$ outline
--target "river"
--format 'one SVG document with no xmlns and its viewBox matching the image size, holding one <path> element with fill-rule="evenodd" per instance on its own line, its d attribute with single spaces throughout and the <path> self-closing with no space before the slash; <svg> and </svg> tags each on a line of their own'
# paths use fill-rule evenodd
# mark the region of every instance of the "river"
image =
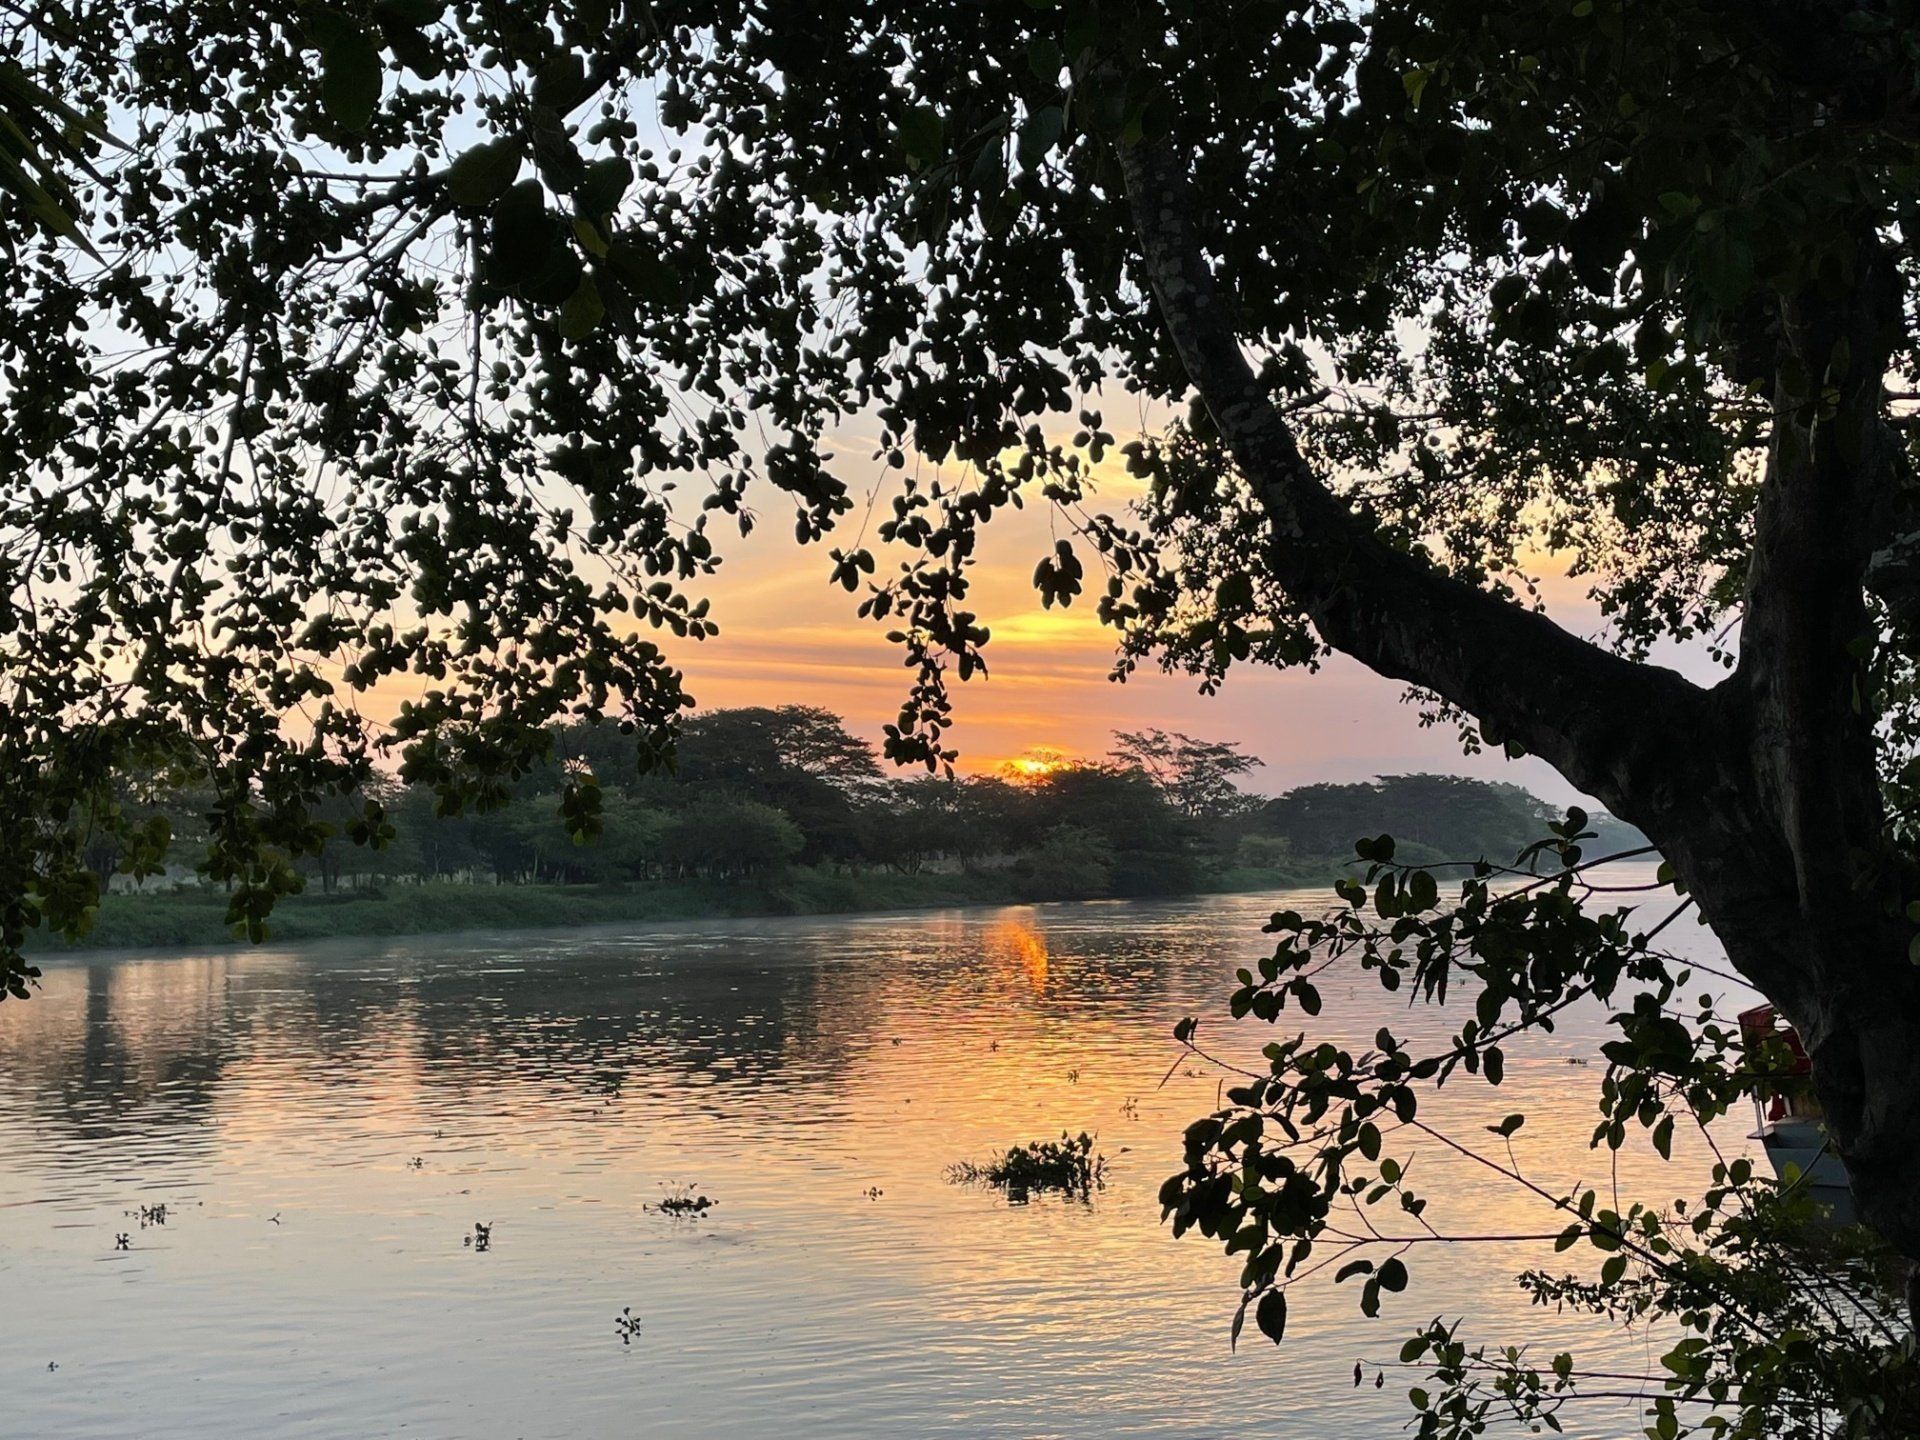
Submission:
<svg viewBox="0 0 1920 1440">
<path fill-rule="evenodd" d="M 1251 1055 L 1271 1032 L 1224 1018 L 1231 971 L 1264 953 L 1260 923 L 1275 906 L 1325 903 L 1314 893 L 370 941 L 211 954 L 87 955 L 50 962 L 40 994 L 0 1006 L 0 1434 L 8 1437 L 721 1437 L 1292 1437 L 1398 1435 L 1410 1415 L 1401 1373 L 1374 1388 L 1375 1366 L 1431 1315 L 1465 1316 L 1464 1335 L 1648 1368 L 1661 1340 L 1528 1308 L 1512 1276 L 1556 1258 L 1538 1242 L 1415 1249 L 1412 1286 L 1367 1321 L 1354 1287 L 1303 1286 L 1281 1349 L 1252 1333 L 1229 1351 L 1237 1262 L 1159 1225 L 1155 1190 L 1178 1163 L 1180 1128 L 1214 1106 L 1218 1077 L 1181 1060 L 1170 1030 L 1187 1013 L 1227 1052 Z M 1702 1148 L 1679 1145 L 1669 1166 L 1635 1143 L 1619 1159 L 1589 1149 L 1603 1025 L 1594 1011 L 1511 1057 L 1501 1089 L 1461 1076 L 1423 1116 L 1465 1137 L 1513 1110 L 1531 1113 L 1516 1152 L 1543 1184 L 1583 1181 L 1656 1200 L 1696 1184 Z M 946 1178 L 951 1164 L 1085 1128 L 1110 1166 L 1091 1205 L 1045 1198 L 1023 1206 Z M 1413 1156 L 1437 1229 L 1529 1233 L 1560 1228 L 1542 1206 L 1428 1143 Z M 1363 1045 L 1378 1024 L 1437 1037 L 1440 1021 L 1349 977 L 1328 976 L 1323 1030 Z M 1565 1417 L 1572 1436 L 1638 1434 L 1632 1404 L 1601 1402 Z M 717 1202 L 699 1219 L 661 1214 L 657 1202 L 683 1187 Z M 1710 939 L 1682 924 L 1668 935 L 1704 955 Z"/>
</svg>

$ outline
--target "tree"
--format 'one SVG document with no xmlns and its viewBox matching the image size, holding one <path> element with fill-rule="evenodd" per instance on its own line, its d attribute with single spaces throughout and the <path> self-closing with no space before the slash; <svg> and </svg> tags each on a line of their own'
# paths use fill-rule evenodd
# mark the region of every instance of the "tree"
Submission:
<svg viewBox="0 0 1920 1440">
<path fill-rule="evenodd" d="M 956 782 L 955 813 L 955 851 L 965 868 L 971 869 L 988 856 L 1013 853 L 1030 833 L 1026 825 L 1026 797 L 1021 788 L 996 775 L 975 775 Z"/>
<path fill-rule="evenodd" d="M 1521 787 L 1447 775 L 1418 774 L 1386 777 L 1358 784 L 1313 784 L 1295 788 L 1269 801 L 1259 812 L 1255 822 L 1262 831 L 1287 837 L 1298 852 L 1319 855 L 1349 854 L 1354 837 L 1392 830 L 1404 853 L 1409 842 L 1425 849 L 1430 859 L 1486 859 L 1504 862 L 1538 836 L 1554 812 Z"/>
<path fill-rule="evenodd" d="M 69 169 L 96 180 L 100 177 L 88 158 L 92 147 L 113 139 L 96 117 L 80 112 L 38 83 L 10 54 L 0 58 L 0 119 L 7 129 L 6 163 L 0 167 L 0 189 L 33 226 L 65 237 L 83 249 L 89 248 L 79 224 L 83 211 L 69 184 Z M 0 242 L 11 251 L 11 230 L 0 234 Z"/>
<path fill-rule="evenodd" d="M 1193 889 L 1197 874 L 1194 825 L 1169 805 L 1160 788 L 1142 771 L 1102 765 L 1066 765 L 1051 770 L 1025 787 L 1031 824 L 1046 832 L 1061 830 L 1097 837 L 1111 879 L 1100 888 L 1122 896 L 1179 893 Z M 1055 894 L 1073 893 L 1065 884 Z"/>
<path fill-rule="evenodd" d="M 879 778 L 882 773 L 870 745 L 848 732 L 841 717 L 821 707 L 790 705 L 773 708 L 751 707 L 705 711 L 688 719 L 678 742 L 678 772 L 689 780 L 730 783 L 766 794 L 775 794 L 812 781 L 845 791 Z"/>
<path fill-rule="evenodd" d="M 1255 1069 L 1213 1058 L 1192 1016 L 1175 1029 L 1190 1051 L 1223 1071 L 1223 1108 L 1187 1127 L 1184 1166 L 1162 1186 L 1162 1205 L 1177 1235 L 1193 1228 L 1245 1256 L 1235 1338 L 1250 1312 L 1268 1339 L 1284 1339 L 1294 1285 L 1322 1270 L 1357 1288 L 1363 1314 L 1378 1316 L 1383 1294 L 1404 1290 L 1427 1248 L 1538 1241 L 1543 1263 L 1518 1278 L 1535 1303 L 1668 1331 L 1653 1374 L 1585 1367 L 1569 1352 L 1549 1356 L 1528 1345 L 1475 1343 L 1468 1317 L 1435 1319 L 1401 1346 L 1398 1365 L 1426 1373 L 1409 1391 L 1420 1436 L 1464 1440 L 1504 1421 L 1538 1434 L 1597 1403 L 1641 1402 L 1648 1436 L 1899 1437 L 1920 1426 L 1920 1358 L 1905 1319 L 1905 1269 L 1881 1241 L 1821 1217 L 1805 1187 L 1758 1174 L 1748 1158 L 1721 1154 L 1708 1127 L 1731 1109 L 1800 1081 L 1789 1046 L 1688 996 L 1695 969 L 1657 943 L 1684 905 L 1653 925 L 1635 925 L 1632 910 L 1589 906 L 1612 889 L 1580 847 L 1592 836 L 1576 809 L 1507 867 L 1409 865 L 1384 834 L 1356 845 L 1365 876 L 1338 881 L 1339 906 L 1320 915 L 1281 911 L 1268 924 L 1276 948 L 1257 968 L 1240 970 L 1230 1013 L 1284 1026 Z M 1592 1146 L 1618 1150 L 1637 1131 L 1665 1158 L 1688 1139 L 1715 1158 L 1708 1186 L 1665 1203 L 1612 1186 L 1561 1193 L 1535 1179 L 1514 1147 L 1525 1113 L 1462 1133 L 1424 1103 L 1448 1083 L 1501 1085 L 1509 1060 L 1572 1006 L 1605 1004 L 1619 1035 L 1599 1047 L 1607 1063 Z M 1287 1012 L 1316 1017 L 1328 972 L 1337 984 L 1373 982 L 1413 1006 L 1445 1006 L 1450 987 L 1473 998 L 1454 1033 L 1388 1018 L 1365 1049 L 1314 1041 Z M 1460 1156 L 1511 1193 L 1498 1232 L 1486 1229 L 1484 1191 L 1453 1196 L 1413 1174 L 1419 1145 Z M 1573 1251 L 1598 1259 L 1597 1277 L 1558 1268 Z"/>
<path fill-rule="evenodd" d="M 600 833 L 590 843 L 577 846 L 569 864 L 570 875 L 600 884 L 643 877 L 664 858 L 664 839 L 671 817 L 632 798 L 622 796 L 609 802 L 603 810 Z"/>
<path fill-rule="evenodd" d="M 749 876 L 779 869 L 800 854 L 804 841 L 799 829 L 776 808 L 750 801 L 717 800 L 693 805 L 668 822 L 660 838 L 660 852 L 667 863 L 687 872 L 720 878 Z"/>
<path fill-rule="evenodd" d="M 361 876 L 386 872 L 398 857 L 390 843 L 376 852 L 364 844 L 355 844 L 350 837 L 356 826 L 366 826 L 370 815 L 386 817 L 399 800 L 393 786 L 376 781 L 363 792 L 331 796 L 314 809 L 326 832 L 318 847 L 296 861 L 296 868 L 303 874 L 318 875 L 322 893 L 332 894 L 345 879 L 355 884 Z"/>
<path fill-rule="evenodd" d="M 430 880 L 453 877 L 477 868 L 482 862 L 483 854 L 475 842 L 472 827 L 437 814 L 435 796 L 424 787 L 407 787 L 392 808 L 393 823 L 411 854 L 420 876 Z"/>
<path fill-rule="evenodd" d="M 781 810 L 798 826 L 804 842 L 799 858 L 808 863 L 848 861 L 858 853 L 862 829 L 854 800 L 882 774 L 871 745 L 848 732 L 842 718 L 823 708 L 789 705 L 775 708 L 749 707 L 701 712 L 688 720 L 678 744 L 678 774 L 683 780 L 709 786 L 720 785 Z"/>
<path fill-rule="evenodd" d="M 1059 824 L 1045 831 L 1031 849 L 1023 853 L 1019 863 L 1031 893 L 1039 899 L 1078 899 L 1106 894 L 1114 873 L 1114 852 L 1104 836 L 1094 830 L 1071 824 Z"/>
<path fill-rule="evenodd" d="M 1236 742 L 1201 741 L 1180 733 L 1151 728 L 1139 732 L 1113 731 L 1115 743 L 1109 758 L 1123 766 L 1136 768 L 1148 775 L 1169 801 L 1191 819 L 1219 818 L 1247 809 L 1248 801 L 1236 784 L 1238 778 L 1265 763 L 1258 758 L 1243 754 Z"/>
<path fill-rule="evenodd" d="M 969 599 L 981 523 L 1031 495 L 1058 507 L 1059 538 L 1034 573 L 1044 604 L 1096 591 L 1129 667 L 1153 655 L 1214 685 L 1234 662 L 1310 665 L 1331 648 L 1409 686 L 1474 741 L 1538 755 L 1657 843 L 1737 967 L 1797 1021 L 1863 1214 L 1906 1257 L 1920 1258 L 1920 977 L 1911 961 L 1916 893 L 1909 804 L 1920 583 L 1909 436 L 1916 172 L 1912 2 L 1467 4 L 678 5 L 666 10 L 593 0 L 268 8 L 186 1 L 25 9 L 0 21 L 39 87 L 138 132 L 74 190 L 97 263 L 1 193 L 18 260 L 4 271 L 7 663 L 0 747 L 0 928 L 17 994 L 29 928 L 81 929 L 95 894 L 62 818 L 90 806 L 143 735 L 191 746 L 210 790 L 206 867 L 253 926 L 299 878 L 278 857 L 318 845 L 317 797 L 365 783 L 380 744 L 450 805 L 495 794 L 548 755 L 556 716 L 621 718 L 648 759 L 666 753 L 687 696 L 651 629 L 692 642 L 713 632 L 693 585 L 715 565 L 717 532 L 777 499 L 868 616 L 891 628 L 917 678 L 886 752 L 937 766 L 947 757 L 948 678 L 978 674 L 987 633 Z M 854 502 L 828 434 L 858 413 L 896 479 L 869 547 L 828 535 Z M 1567 553 L 1612 622 L 1607 644 L 1561 630 L 1529 602 L 1529 554 Z M 1170 423 L 1123 452 L 1147 497 L 1128 519 L 1090 509 L 1092 472 L 1116 445 L 1101 409 L 1116 394 Z M 1724 648 L 1726 678 L 1701 686 L 1645 658 L 1672 635 Z M 424 682 L 384 732 L 353 702 L 394 674 Z M 592 829 L 592 801 L 571 795 L 570 825 Z"/>
<path fill-rule="evenodd" d="M 961 785 L 950 778 L 925 777 L 884 787 L 861 813 L 860 853 L 870 861 L 905 874 L 917 874 L 928 861 L 942 855 L 964 853 L 970 845 L 963 837 L 960 815 Z"/>
<path fill-rule="evenodd" d="M 555 871 L 573 845 L 565 829 L 558 824 L 549 807 L 528 797 L 475 812 L 464 825 L 469 842 L 497 879 L 533 883 L 557 878 Z"/>
</svg>

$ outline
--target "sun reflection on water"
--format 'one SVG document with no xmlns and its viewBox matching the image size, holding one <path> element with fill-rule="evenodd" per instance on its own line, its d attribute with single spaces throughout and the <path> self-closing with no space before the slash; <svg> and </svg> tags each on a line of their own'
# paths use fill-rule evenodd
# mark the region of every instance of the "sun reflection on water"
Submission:
<svg viewBox="0 0 1920 1440">
<path fill-rule="evenodd" d="M 1037 995 L 1045 993 L 1049 971 L 1049 952 L 1045 934 L 1028 920 L 1014 918 L 997 922 L 987 932 L 986 939 L 991 953 L 1023 974 L 1032 992 Z"/>
</svg>

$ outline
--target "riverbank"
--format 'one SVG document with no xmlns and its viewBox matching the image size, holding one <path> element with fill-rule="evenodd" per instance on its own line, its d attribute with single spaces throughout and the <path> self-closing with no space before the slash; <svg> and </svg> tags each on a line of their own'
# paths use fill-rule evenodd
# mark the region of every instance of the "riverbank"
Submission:
<svg viewBox="0 0 1920 1440">
<path fill-rule="evenodd" d="M 835 872 L 795 867 L 777 876 L 751 882 L 680 880 L 601 886 L 424 883 L 288 897 L 276 907 L 268 929 L 273 944 L 337 938 L 420 935 L 509 928 L 560 928 L 610 923 L 906 910 L 1101 898 L 1034 887 L 1033 877 L 1009 870 L 951 873 Z M 58 954 L 70 950 L 244 947 L 226 923 L 226 897 L 218 891 L 182 890 L 164 893 L 116 893 L 106 897 L 92 930 L 76 945 L 41 944 L 41 954 Z M 1202 877 L 1197 893 L 1236 893 L 1330 882 L 1337 869 L 1331 860 L 1321 867 L 1232 869 Z"/>
</svg>

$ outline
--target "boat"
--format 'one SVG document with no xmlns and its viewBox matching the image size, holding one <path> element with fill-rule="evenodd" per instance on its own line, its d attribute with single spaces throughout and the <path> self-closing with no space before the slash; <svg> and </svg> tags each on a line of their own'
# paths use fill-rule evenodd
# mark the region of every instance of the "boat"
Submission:
<svg viewBox="0 0 1920 1440">
<path fill-rule="evenodd" d="M 1812 1064 L 1794 1028 L 1769 1004 L 1742 1011 L 1737 1018 L 1749 1054 L 1771 1039 L 1784 1044 L 1791 1058 L 1785 1074 L 1769 1077 L 1753 1096 L 1758 1127 L 1748 1138 L 1759 1142 L 1782 1185 L 1805 1191 L 1836 1225 L 1852 1224 L 1856 1218 L 1849 1180 L 1843 1163 L 1831 1146 L 1820 1106 L 1812 1088 Z"/>
</svg>

